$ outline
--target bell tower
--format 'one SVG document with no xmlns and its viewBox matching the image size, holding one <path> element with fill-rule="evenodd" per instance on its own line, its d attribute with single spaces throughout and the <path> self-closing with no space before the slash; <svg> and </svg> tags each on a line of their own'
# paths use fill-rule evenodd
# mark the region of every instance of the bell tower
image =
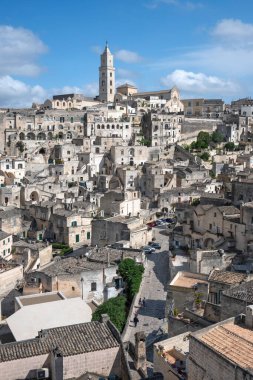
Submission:
<svg viewBox="0 0 253 380">
<path fill-rule="evenodd" d="M 99 100 L 103 102 L 112 102 L 114 101 L 115 89 L 115 69 L 113 66 L 113 56 L 110 51 L 107 42 L 103 53 L 101 54 L 99 72 Z"/>
</svg>

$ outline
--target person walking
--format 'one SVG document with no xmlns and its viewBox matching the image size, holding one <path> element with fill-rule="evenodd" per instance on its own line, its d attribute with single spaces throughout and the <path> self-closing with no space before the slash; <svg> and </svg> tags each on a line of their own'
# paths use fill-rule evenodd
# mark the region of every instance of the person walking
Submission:
<svg viewBox="0 0 253 380">
<path fill-rule="evenodd" d="M 139 303 L 140 307 L 142 304 L 142 300 L 143 299 L 139 298 Z"/>
<path fill-rule="evenodd" d="M 134 320 L 134 325 L 136 328 L 139 321 L 138 317 L 135 315 Z"/>
<path fill-rule="evenodd" d="M 145 307 L 146 303 L 146 301 L 145 296 L 142 301 L 142 306 Z"/>
</svg>

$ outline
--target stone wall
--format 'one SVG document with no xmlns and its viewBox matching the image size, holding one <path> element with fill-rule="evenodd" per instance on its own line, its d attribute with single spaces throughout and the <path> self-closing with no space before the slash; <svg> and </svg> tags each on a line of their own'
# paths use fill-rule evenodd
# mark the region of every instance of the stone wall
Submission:
<svg viewBox="0 0 253 380">
<path fill-rule="evenodd" d="M 227 296 L 223 292 L 221 295 L 221 315 L 220 320 L 223 320 L 232 317 L 234 317 L 242 313 L 245 313 L 247 304 L 246 305 L 246 301 Z"/>
<path fill-rule="evenodd" d="M 23 278 L 23 266 L 19 265 L 18 266 L 14 266 L 13 268 L 3 271 L 5 272 L 0 273 L 0 289 L 1 293 L 10 291 L 11 290 L 14 288 L 18 280 L 22 280 Z"/>
<path fill-rule="evenodd" d="M 43 368 L 48 368 L 48 364 L 49 356 L 48 354 L 43 354 L 45 355 L 33 356 L 21 359 L 14 360 L 12 361 L 0 362 L 0 376 L 1 380 L 10 380 L 25 379 L 29 379 L 36 378 L 36 369 Z"/>
<path fill-rule="evenodd" d="M 87 371 L 93 373 L 97 373 L 104 376 L 109 376 L 110 374 L 114 374 L 121 377 L 120 359 L 121 352 L 120 351 L 120 347 L 114 347 L 109 349 L 93 352 L 86 353 L 73 356 L 65 357 L 63 359 L 63 379 L 77 378 L 82 375 Z"/>
<path fill-rule="evenodd" d="M 197 380 L 208 379 L 223 380 L 227 379 L 232 380 L 241 380 L 245 379 L 245 371 L 243 371 L 221 356 L 213 351 L 193 337 L 190 337 L 190 345 L 188 361 L 188 380 Z"/>
<path fill-rule="evenodd" d="M 206 302 L 205 306 L 204 317 L 210 321 L 213 322 L 218 322 L 222 319 L 220 318 L 221 312 L 221 306 L 219 305 L 214 304 L 207 302 Z"/>
</svg>

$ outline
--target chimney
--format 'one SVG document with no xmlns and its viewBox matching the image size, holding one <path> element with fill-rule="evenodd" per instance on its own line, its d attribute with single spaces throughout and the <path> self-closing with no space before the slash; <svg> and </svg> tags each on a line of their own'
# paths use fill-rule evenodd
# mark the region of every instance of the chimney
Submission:
<svg viewBox="0 0 253 380">
<path fill-rule="evenodd" d="M 147 370 L 146 351 L 146 337 L 144 332 L 142 331 L 135 333 L 135 357 L 134 364 L 137 371 L 141 371 L 142 375 L 146 376 L 147 374 Z"/>
<path fill-rule="evenodd" d="M 103 323 L 107 323 L 110 319 L 111 318 L 107 315 L 109 314 L 102 314 L 101 317 L 101 322 Z"/>
<path fill-rule="evenodd" d="M 246 313 L 245 324 L 247 328 L 252 329 L 253 329 L 253 305 L 250 305 L 246 307 Z"/>
</svg>

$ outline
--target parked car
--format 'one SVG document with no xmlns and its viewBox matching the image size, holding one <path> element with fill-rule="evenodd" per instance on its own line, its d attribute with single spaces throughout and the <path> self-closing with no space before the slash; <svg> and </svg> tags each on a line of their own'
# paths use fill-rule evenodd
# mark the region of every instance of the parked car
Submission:
<svg viewBox="0 0 253 380">
<path fill-rule="evenodd" d="M 150 246 L 147 246 L 143 247 L 144 254 L 145 253 L 149 254 L 155 252 L 155 248 L 154 248 Z"/>
<path fill-rule="evenodd" d="M 150 246 L 154 248 L 159 250 L 160 248 L 161 250 L 161 245 L 157 242 L 151 242 Z"/>
</svg>

